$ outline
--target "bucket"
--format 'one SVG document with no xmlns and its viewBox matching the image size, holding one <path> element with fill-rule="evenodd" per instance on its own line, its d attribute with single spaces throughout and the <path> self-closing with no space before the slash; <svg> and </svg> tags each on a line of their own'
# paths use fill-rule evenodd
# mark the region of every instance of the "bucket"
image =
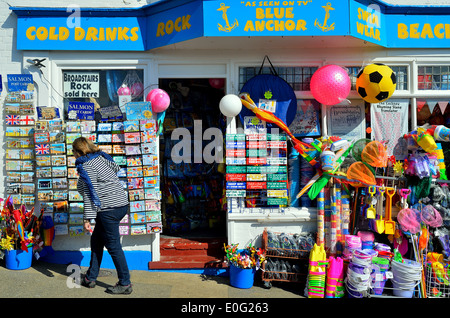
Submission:
<svg viewBox="0 0 450 318">
<path fill-rule="evenodd" d="M 412 298 L 414 290 L 421 278 L 422 270 L 422 266 L 417 262 L 408 259 L 404 259 L 403 263 L 395 261 L 395 260 L 391 262 L 391 270 L 393 274 L 393 286 L 394 290 L 393 293 L 395 296 L 407 298 Z"/>
<path fill-rule="evenodd" d="M 16 250 L 6 251 L 5 254 L 5 258 L 6 268 L 12 270 L 21 270 L 25 269 L 30 268 L 32 261 L 32 247 L 28 247 L 28 252 L 26 251 L 20 250 Z"/>
<path fill-rule="evenodd" d="M 326 150 L 321 153 L 320 157 L 322 168 L 324 171 L 332 170 L 334 166 L 333 163 L 335 157 L 335 153 L 331 151 L 327 150 Z"/>
<path fill-rule="evenodd" d="M 442 125 L 438 125 L 435 130 L 434 132 L 434 136 L 435 140 L 440 141 L 450 141 L 450 129 Z"/>
<path fill-rule="evenodd" d="M 239 268 L 235 266 L 231 263 L 229 268 L 230 280 L 230 284 L 234 287 L 242 289 L 248 289 L 252 287 L 254 283 L 254 278 L 256 270 L 256 269 L 253 268 L 249 269 L 245 269 Z"/>
</svg>

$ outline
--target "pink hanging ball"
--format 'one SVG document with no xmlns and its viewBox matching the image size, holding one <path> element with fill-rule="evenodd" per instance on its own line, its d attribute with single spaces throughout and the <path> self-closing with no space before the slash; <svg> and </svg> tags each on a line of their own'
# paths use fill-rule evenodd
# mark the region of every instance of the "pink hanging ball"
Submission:
<svg viewBox="0 0 450 318">
<path fill-rule="evenodd" d="M 313 75 L 310 82 L 311 92 L 315 99 L 322 104 L 329 105 L 334 105 L 339 103 L 346 99 L 351 89 L 351 81 L 346 70 L 339 66 L 335 65 L 327 65 L 318 69 Z"/>
<path fill-rule="evenodd" d="M 217 89 L 223 88 L 225 83 L 225 79 L 221 78 L 210 78 L 209 81 L 210 86 Z"/>
<path fill-rule="evenodd" d="M 137 82 L 133 84 L 131 88 L 131 94 L 134 96 L 140 96 L 143 92 L 143 86 L 141 82 Z"/>
<path fill-rule="evenodd" d="M 146 98 L 146 101 L 150 101 L 151 103 L 152 111 L 155 113 L 160 113 L 164 111 L 169 107 L 170 103 L 170 98 L 168 94 L 164 90 L 160 89 L 152 89 L 148 94 Z"/>
<path fill-rule="evenodd" d="M 131 95 L 131 90 L 127 86 L 123 85 L 118 89 L 118 92 L 117 90 L 118 95 Z"/>
</svg>

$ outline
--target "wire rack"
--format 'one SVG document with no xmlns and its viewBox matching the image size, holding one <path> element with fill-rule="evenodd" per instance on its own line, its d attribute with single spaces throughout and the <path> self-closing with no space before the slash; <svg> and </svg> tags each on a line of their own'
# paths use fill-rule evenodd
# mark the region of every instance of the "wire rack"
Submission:
<svg viewBox="0 0 450 318">
<path fill-rule="evenodd" d="M 442 267 L 440 268 L 436 266 L 432 266 L 433 263 L 427 262 L 425 267 L 426 283 L 426 288 L 427 298 L 450 298 L 450 278 L 449 280 L 450 269 Z"/>
</svg>

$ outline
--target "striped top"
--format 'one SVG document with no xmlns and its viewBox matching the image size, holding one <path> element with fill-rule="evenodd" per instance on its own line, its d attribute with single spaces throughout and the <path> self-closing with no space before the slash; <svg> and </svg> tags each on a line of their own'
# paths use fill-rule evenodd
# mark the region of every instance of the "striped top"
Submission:
<svg viewBox="0 0 450 318">
<path fill-rule="evenodd" d="M 77 187 L 78 192 L 83 196 L 84 206 L 84 219 L 95 219 L 98 212 L 105 210 L 124 206 L 129 204 L 127 193 L 118 179 L 117 174 L 120 168 L 116 163 L 106 159 L 101 156 L 99 156 L 84 163 L 83 167 L 87 173 L 100 200 L 101 204 L 101 210 L 99 207 L 95 206 L 91 199 L 88 186 L 85 181 L 79 178 L 78 180 Z"/>
</svg>

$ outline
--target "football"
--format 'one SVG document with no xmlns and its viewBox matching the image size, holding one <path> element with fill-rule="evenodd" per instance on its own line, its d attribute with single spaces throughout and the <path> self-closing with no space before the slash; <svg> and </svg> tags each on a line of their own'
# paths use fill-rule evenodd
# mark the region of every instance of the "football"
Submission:
<svg viewBox="0 0 450 318">
<path fill-rule="evenodd" d="M 361 98 L 370 103 L 378 103 L 386 100 L 392 96 L 396 88 L 396 76 L 392 69 L 386 65 L 378 63 L 374 63 L 366 66 L 358 73 L 356 81 L 356 89 Z"/>
</svg>

